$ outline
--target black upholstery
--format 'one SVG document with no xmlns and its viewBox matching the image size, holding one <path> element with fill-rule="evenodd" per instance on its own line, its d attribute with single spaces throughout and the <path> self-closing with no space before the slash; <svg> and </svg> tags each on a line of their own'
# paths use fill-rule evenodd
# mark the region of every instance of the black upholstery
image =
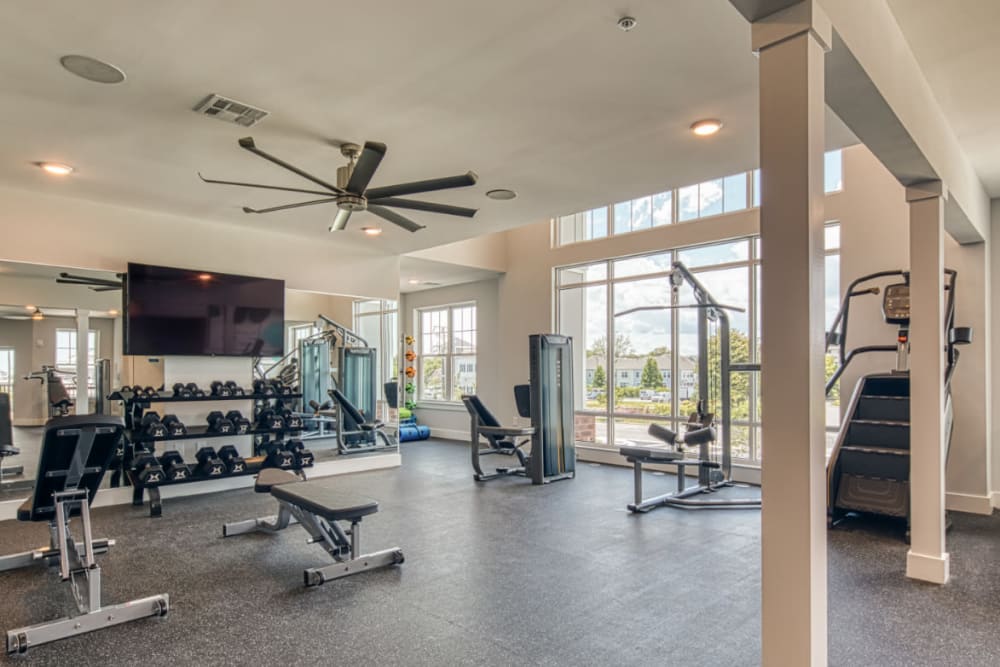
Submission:
<svg viewBox="0 0 1000 667">
<path fill-rule="evenodd" d="M 340 390 L 335 388 L 330 390 L 329 393 L 339 404 L 348 417 L 356 423 L 361 430 L 374 430 L 382 426 L 381 421 L 369 421 L 364 416 L 347 398 Z"/>
<path fill-rule="evenodd" d="M 655 423 L 650 423 L 647 432 L 650 435 L 667 444 L 673 445 L 676 444 L 677 438 L 677 434 L 670 429 L 667 428 Z"/>
<path fill-rule="evenodd" d="M 10 396 L 6 393 L 0 393 L 0 458 L 20 454 L 19 449 L 13 446 L 13 438 Z"/>
<path fill-rule="evenodd" d="M 637 459 L 644 462 L 671 461 L 679 460 L 684 458 L 684 454 L 672 447 L 666 447 L 658 445 L 627 445 L 619 447 L 620 454 L 629 459 Z"/>
<path fill-rule="evenodd" d="M 276 485 L 271 488 L 271 494 L 276 498 L 296 506 L 330 521 L 354 521 L 378 511 L 378 502 L 371 499 L 340 491 L 331 485 L 337 482 L 318 480 Z"/>
<path fill-rule="evenodd" d="M 269 493 L 273 487 L 285 483 L 302 481 L 302 478 L 292 472 L 276 468 L 264 468 L 258 474 L 255 482 L 254 491 L 260 493 Z"/>
<path fill-rule="evenodd" d="M 514 392 L 516 408 L 520 417 L 531 419 L 531 396 L 529 384 L 514 385 Z"/>
<path fill-rule="evenodd" d="M 501 425 L 497 419 L 482 402 L 477 395 L 465 395 L 463 400 L 471 414 L 477 418 L 480 426 L 495 427 L 500 427 Z"/>
<path fill-rule="evenodd" d="M 55 417 L 48 421 L 45 428 L 33 495 L 18 510 L 18 521 L 48 521 L 54 517 L 53 492 L 76 489 L 87 489 L 88 500 L 92 502 L 108 466 L 114 458 L 117 447 L 123 436 L 124 424 L 120 417 L 97 415 Z"/>
<path fill-rule="evenodd" d="M 388 404 L 391 409 L 398 409 L 398 381 L 392 381 L 384 383 L 384 393 Z"/>
</svg>

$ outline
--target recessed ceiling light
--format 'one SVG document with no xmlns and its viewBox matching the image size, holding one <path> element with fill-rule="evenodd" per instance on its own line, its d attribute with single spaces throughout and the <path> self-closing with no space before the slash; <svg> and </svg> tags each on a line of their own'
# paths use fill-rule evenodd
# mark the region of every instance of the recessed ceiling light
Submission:
<svg viewBox="0 0 1000 667">
<path fill-rule="evenodd" d="M 210 281 L 212 278 L 212 274 L 202 273 L 197 276 L 199 280 L 204 281 Z"/>
<path fill-rule="evenodd" d="M 513 200 L 517 195 L 515 191 L 508 189 L 495 189 L 485 192 L 486 196 L 495 200 Z"/>
<path fill-rule="evenodd" d="M 41 310 L 37 306 L 31 316 L 31 319 L 37 321 L 44 320 L 44 316 Z"/>
<path fill-rule="evenodd" d="M 44 162 L 39 162 L 35 164 L 47 173 L 54 175 L 63 176 L 71 174 L 75 169 L 71 166 L 62 163 Z"/>
<path fill-rule="evenodd" d="M 704 119 L 696 122 L 691 125 L 691 129 L 694 134 L 698 136 L 708 136 L 713 135 L 719 131 L 723 126 L 723 123 L 717 119 Z"/>
<path fill-rule="evenodd" d="M 421 281 L 418 279 L 412 278 L 407 281 L 409 285 L 415 285 L 420 284 Z"/>
<path fill-rule="evenodd" d="M 61 65 L 68 71 L 82 78 L 95 82 L 107 84 L 117 84 L 123 82 L 126 77 L 125 73 L 119 68 L 115 66 L 88 56 L 78 55 L 67 55 L 60 58 Z"/>
<path fill-rule="evenodd" d="M 25 309 L 28 311 L 33 311 L 37 308 L 33 305 L 32 305 L 28 304 L 30 305 L 25 305 Z"/>
<path fill-rule="evenodd" d="M 119 311 L 116 309 L 111 309 L 107 312 L 109 316 L 114 317 L 118 315 Z"/>
<path fill-rule="evenodd" d="M 379 227 L 375 226 L 369 226 L 361 228 L 364 233 L 369 236 L 377 236 L 381 234 L 383 230 Z"/>
</svg>

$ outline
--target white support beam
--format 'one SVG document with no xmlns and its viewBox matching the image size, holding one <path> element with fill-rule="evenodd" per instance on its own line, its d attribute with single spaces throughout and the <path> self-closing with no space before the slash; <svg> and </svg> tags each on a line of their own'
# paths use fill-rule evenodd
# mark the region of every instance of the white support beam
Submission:
<svg viewBox="0 0 1000 667">
<path fill-rule="evenodd" d="M 945 367 L 944 218 L 945 194 L 939 180 L 906 188 L 910 211 L 910 451 L 910 476 L 911 546 L 907 556 L 906 572 L 908 577 L 940 584 L 947 583 L 949 576 L 949 556 L 946 550 L 945 525 L 945 462 L 946 454 L 944 373 Z"/>
<path fill-rule="evenodd" d="M 75 413 L 81 415 L 89 413 L 89 391 L 88 384 L 89 380 L 88 367 L 89 314 L 89 310 L 79 308 L 76 312 L 77 335 L 76 342 L 76 382 Z"/>
<path fill-rule="evenodd" d="M 764 411 L 762 429 L 767 451 L 762 464 L 762 665 L 826 665 L 827 653 L 827 589 L 824 378 L 824 264 L 823 241 L 824 205 L 823 163 L 824 147 L 824 57 L 831 38 L 830 24 L 815 3 L 810 0 L 773 14 L 752 25 L 752 43 L 759 52 L 760 152 L 762 175 L 761 235 L 762 255 L 768 259 L 762 265 L 762 404 L 782 409 Z"/>
</svg>

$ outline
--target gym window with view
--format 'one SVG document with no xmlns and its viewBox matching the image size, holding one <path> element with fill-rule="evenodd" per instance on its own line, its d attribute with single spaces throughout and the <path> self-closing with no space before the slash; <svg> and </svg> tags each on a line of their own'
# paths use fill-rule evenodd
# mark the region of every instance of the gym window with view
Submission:
<svg viewBox="0 0 1000 667">
<path fill-rule="evenodd" d="M 418 401 L 459 402 L 463 394 L 472 394 L 476 393 L 477 311 L 475 303 L 446 306 L 417 310 L 418 334 Z"/>
<path fill-rule="evenodd" d="M 77 335 L 77 329 L 57 329 L 55 350 L 56 354 L 55 365 L 57 370 L 75 375 L 63 379 L 70 397 L 75 399 L 76 393 Z M 87 349 L 88 353 L 87 363 L 88 371 L 88 389 L 95 390 L 95 369 L 98 346 L 98 332 L 91 329 L 88 333 Z"/>
<path fill-rule="evenodd" d="M 658 193 L 555 218 L 555 245 L 560 246 L 655 228 L 679 222 L 689 222 L 708 217 L 732 213 L 760 207 L 761 175 L 758 169 Z M 843 190 L 842 150 L 825 152 L 824 167 L 824 185 L 826 194 Z"/>
<path fill-rule="evenodd" d="M 674 295 L 668 279 L 673 261 L 683 262 L 719 303 L 744 309 L 730 313 L 731 333 L 730 347 L 733 362 L 760 362 L 760 244 L 758 235 L 723 242 L 561 268 L 556 271 L 557 332 L 574 338 L 581 378 L 576 387 L 577 445 L 611 449 L 625 442 L 652 441 L 645 431 L 653 420 L 677 431 L 695 408 L 698 392 L 697 313 L 692 309 L 625 311 L 644 306 L 680 306 L 695 302 L 690 286 L 685 285 Z M 758 373 L 734 373 L 732 378 L 733 460 L 749 465 L 759 465 L 762 456 L 760 384 Z M 839 224 L 826 225 L 826 271 L 825 310 L 827 327 L 831 324 L 839 305 Z M 835 388 L 827 402 L 827 424 L 839 425 L 839 393 Z M 827 376 L 836 368 L 834 350 L 827 357 Z M 710 368 L 717 367 L 718 359 L 709 359 Z M 718 355 L 718 347 L 710 347 L 710 355 Z M 717 386 L 709 394 L 719 396 Z"/>
</svg>

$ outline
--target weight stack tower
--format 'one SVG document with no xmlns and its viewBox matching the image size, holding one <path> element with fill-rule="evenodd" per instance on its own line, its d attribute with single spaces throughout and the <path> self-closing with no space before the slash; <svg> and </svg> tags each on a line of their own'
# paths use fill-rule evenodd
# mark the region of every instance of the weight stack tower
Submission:
<svg viewBox="0 0 1000 667">
<path fill-rule="evenodd" d="M 533 484 L 539 485 L 562 479 L 572 479 L 575 475 L 575 432 L 572 340 L 568 337 L 555 334 L 534 334 L 529 337 L 531 420 L 534 431 L 528 472 Z"/>
</svg>

